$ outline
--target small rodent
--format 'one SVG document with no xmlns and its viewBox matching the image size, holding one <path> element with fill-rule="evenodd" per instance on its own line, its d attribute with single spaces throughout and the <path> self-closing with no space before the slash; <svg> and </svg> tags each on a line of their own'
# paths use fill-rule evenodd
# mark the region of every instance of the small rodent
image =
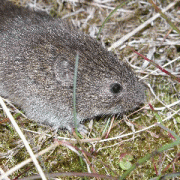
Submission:
<svg viewBox="0 0 180 180">
<path fill-rule="evenodd" d="M 77 82 L 76 103 L 78 130 L 83 131 L 83 125 L 80 124 L 83 120 L 103 115 L 116 114 L 122 114 L 136 108 L 145 101 L 145 88 L 144 84 L 140 82 L 129 66 L 124 62 L 117 59 L 112 53 L 107 51 L 101 44 L 91 37 L 78 30 L 69 23 L 60 19 L 56 19 L 42 12 L 34 12 L 25 8 L 16 6 L 5 0 L 1 0 L 0 3 L 0 95 L 12 101 L 23 109 L 28 118 L 53 126 L 55 129 L 64 128 L 71 131 L 74 126 L 73 111 L 73 81 L 75 61 L 77 53 L 79 53 L 79 60 Z"/>
</svg>

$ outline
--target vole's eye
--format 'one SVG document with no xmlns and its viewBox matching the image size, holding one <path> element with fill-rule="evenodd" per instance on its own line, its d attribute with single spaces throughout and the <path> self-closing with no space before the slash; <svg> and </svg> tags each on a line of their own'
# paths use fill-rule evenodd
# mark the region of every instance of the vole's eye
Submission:
<svg viewBox="0 0 180 180">
<path fill-rule="evenodd" d="M 114 83 L 110 85 L 110 91 L 115 94 L 119 93 L 123 88 L 119 83 Z"/>
</svg>

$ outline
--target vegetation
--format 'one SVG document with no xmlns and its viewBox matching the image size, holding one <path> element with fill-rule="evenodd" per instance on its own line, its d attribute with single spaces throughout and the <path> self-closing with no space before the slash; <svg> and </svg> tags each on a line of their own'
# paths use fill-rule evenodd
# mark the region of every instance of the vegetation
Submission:
<svg viewBox="0 0 180 180">
<path fill-rule="evenodd" d="M 159 0 L 155 5 L 153 1 L 140 1 L 134 0 L 130 1 L 110 0 L 95 0 L 91 1 L 85 0 L 68 0 L 64 1 L 50 0 L 28 1 L 13 0 L 20 5 L 25 5 L 30 3 L 30 7 L 37 9 L 42 9 L 54 16 L 69 19 L 80 29 L 86 33 L 96 38 L 98 31 L 106 18 L 108 18 L 99 35 L 99 40 L 110 50 L 114 51 L 120 60 L 127 61 L 138 75 L 148 86 L 147 95 L 147 102 L 140 110 L 127 115 L 122 118 L 118 117 L 105 117 L 97 121 L 93 120 L 85 123 L 90 132 L 81 139 L 78 138 L 75 133 L 73 135 L 63 131 L 55 132 L 48 126 L 40 125 L 33 121 L 27 119 L 10 103 L 6 103 L 19 126 L 29 143 L 34 153 L 42 152 L 38 160 L 43 171 L 46 175 L 47 180 L 57 176 L 63 179 L 121 179 L 125 178 L 130 180 L 135 179 L 176 179 L 180 179 L 180 113 L 180 35 L 178 29 L 180 22 L 179 1 L 168 0 L 168 1 Z M 17 165 L 30 157 L 21 139 L 1 108 L 0 115 L 0 170 L 6 172 L 12 168 L 17 169 L 7 177 L 11 179 L 27 177 L 30 179 L 40 178 L 34 164 L 31 162 L 24 165 L 19 169 Z M 108 16 L 117 7 L 115 12 Z M 153 61 L 147 61 L 146 57 Z M 157 11 L 161 14 L 156 16 Z M 119 5 L 124 2 L 122 6 Z"/>
</svg>

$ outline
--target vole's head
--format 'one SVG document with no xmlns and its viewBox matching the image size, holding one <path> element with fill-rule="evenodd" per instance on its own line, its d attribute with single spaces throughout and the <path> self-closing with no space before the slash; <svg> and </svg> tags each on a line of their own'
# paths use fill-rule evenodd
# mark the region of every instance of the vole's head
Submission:
<svg viewBox="0 0 180 180">
<path fill-rule="evenodd" d="M 131 69 L 126 63 L 120 61 L 114 57 L 111 53 L 107 52 L 108 56 L 103 55 L 104 59 L 97 58 L 97 62 L 94 58 L 90 62 L 80 66 L 79 70 L 79 74 L 78 78 L 79 78 L 77 86 L 77 109 L 83 118 L 87 117 L 89 118 L 93 116 L 97 116 L 107 114 L 122 114 L 125 112 L 133 110 L 143 104 L 145 100 L 145 87 L 143 83 L 138 81 L 138 79 Z M 81 68 L 85 68 L 84 70 Z"/>
<path fill-rule="evenodd" d="M 128 65 L 124 62 L 117 59 L 113 54 L 102 47 L 101 45 L 91 38 L 82 44 L 77 45 L 76 51 L 66 49 L 66 53 L 64 55 L 64 61 L 56 61 L 56 71 L 61 68 L 61 76 L 56 76 L 61 82 L 61 84 L 72 89 L 73 85 L 73 80 L 74 68 L 76 53 L 79 52 L 79 60 L 77 82 L 77 95 L 76 93 L 77 104 L 76 106 L 78 115 L 84 119 L 89 118 L 96 116 L 110 114 L 123 114 L 123 113 L 134 109 L 138 107 L 145 102 L 145 86 L 141 83 Z M 57 66 L 57 62 L 60 64 Z M 59 58 L 63 59 L 62 56 Z"/>
</svg>

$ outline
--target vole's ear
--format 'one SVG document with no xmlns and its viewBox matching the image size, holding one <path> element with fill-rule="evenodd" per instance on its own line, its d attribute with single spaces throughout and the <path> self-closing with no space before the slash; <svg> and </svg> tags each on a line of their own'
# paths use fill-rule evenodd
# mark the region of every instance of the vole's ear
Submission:
<svg viewBox="0 0 180 180">
<path fill-rule="evenodd" d="M 67 59 L 66 57 L 58 56 L 54 64 L 54 72 L 56 80 L 62 85 L 60 86 L 73 87 L 73 68 L 70 64 L 70 63 Z"/>
</svg>

